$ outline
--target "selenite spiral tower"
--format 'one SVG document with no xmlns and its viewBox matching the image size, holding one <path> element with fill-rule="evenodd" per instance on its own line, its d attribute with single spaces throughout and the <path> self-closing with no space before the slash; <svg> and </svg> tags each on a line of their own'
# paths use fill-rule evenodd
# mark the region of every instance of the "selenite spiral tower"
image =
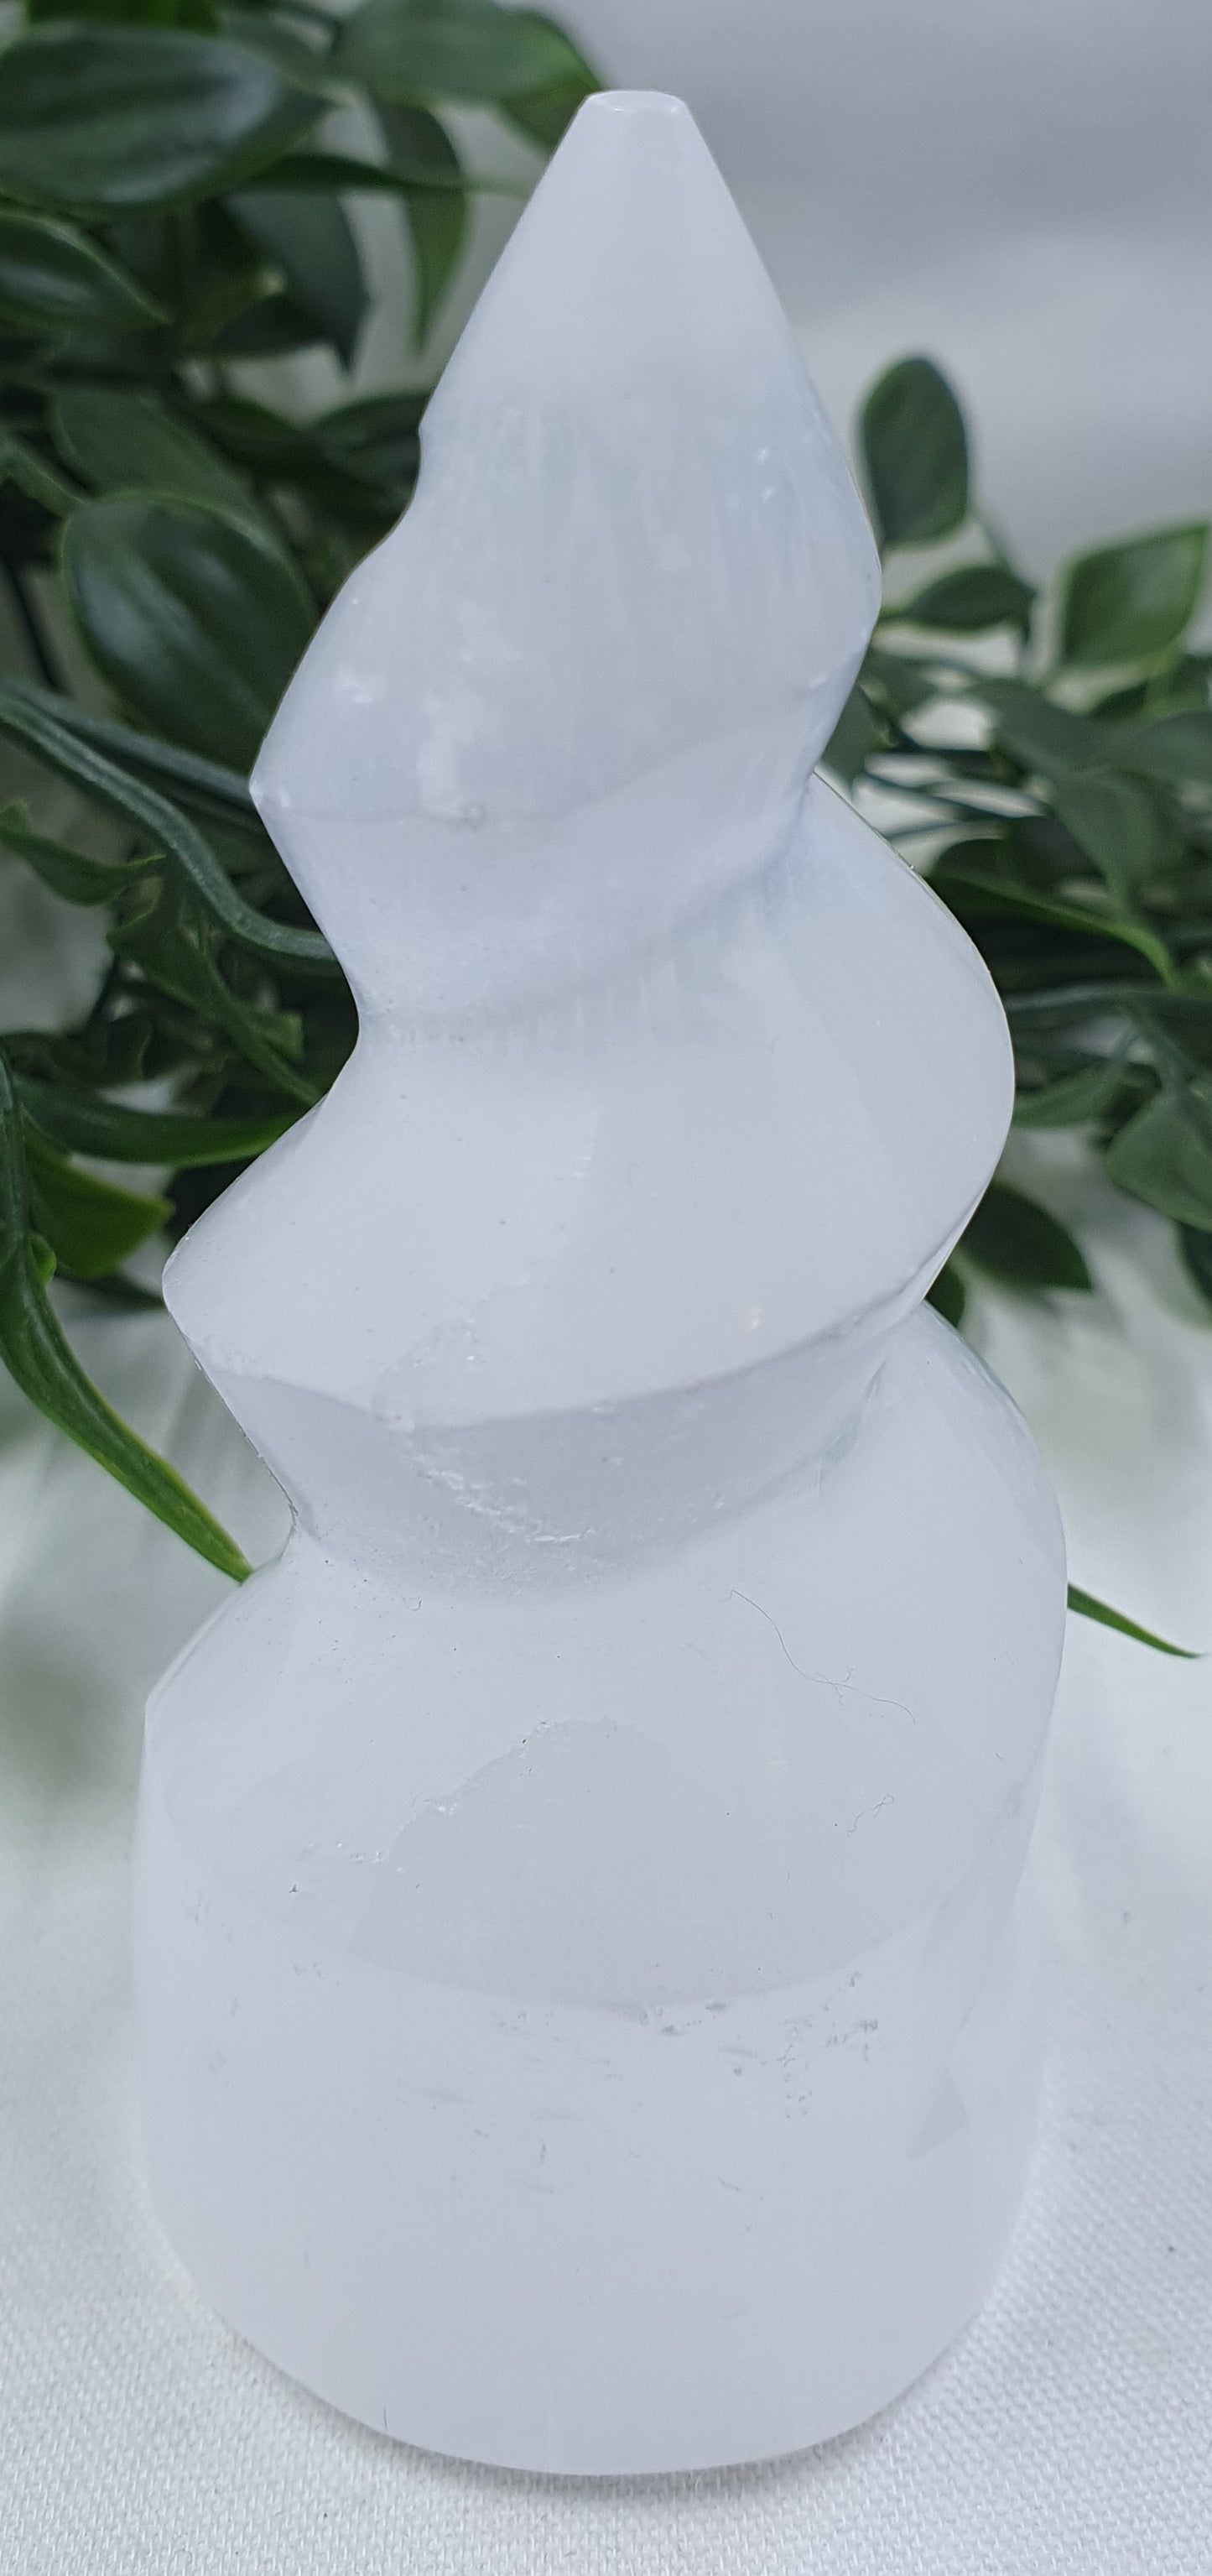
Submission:
<svg viewBox="0 0 1212 2576">
<path fill-rule="evenodd" d="M 361 1037 L 333 1092 L 202 1218 L 169 1265 L 168 1301 L 199 1361 L 293 1500 L 295 1534 L 178 1660 L 150 1705 L 137 1860 L 136 2003 L 152 2193 L 172 2241 L 218 2310 L 282 2367 L 367 2424 L 442 2451 L 553 2471 L 640 2471 L 753 2459 L 834 2435 L 903 2389 L 975 2310 L 999 2259 L 1029 2156 L 1037 2054 L 1030 1943 L 1018 1892 L 1062 1640 L 1064 1557 L 1049 1483 L 1009 1400 L 922 1297 L 995 1166 L 1012 1108 L 1011 1050 L 993 986 L 956 921 L 813 770 L 853 679 L 878 606 L 879 569 L 864 515 L 759 260 L 686 109 L 663 96 L 616 94 L 584 106 L 512 239 L 429 406 L 414 504 L 339 596 L 286 695 L 253 783 L 267 825 L 354 985 Z"/>
</svg>

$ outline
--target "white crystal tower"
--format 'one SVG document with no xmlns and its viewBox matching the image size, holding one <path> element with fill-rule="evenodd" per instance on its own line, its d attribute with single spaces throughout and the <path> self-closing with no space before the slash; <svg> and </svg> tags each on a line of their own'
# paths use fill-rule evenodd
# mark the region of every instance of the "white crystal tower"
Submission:
<svg viewBox="0 0 1212 2576">
<path fill-rule="evenodd" d="M 331 1096 L 207 1213 L 170 1264 L 167 1295 L 191 1347 L 293 1499 L 295 1535 L 175 1664 L 150 1706 L 137 1865 L 137 1982 L 145 2132 L 154 2195 L 174 2244 L 220 2312 L 291 2373 L 370 2425 L 439 2450 L 557 2472 L 689 2468 L 768 2455 L 838 2433 L 903 2389 L 973 2312 L 997 2263 L 1026 2168 L 1037 2061 L 1029 1945 L 1017 1896 L 1061 1644 L 1065 1578 L 1054 1502 L 1022 1423 L 975 1358 L 920 1301 L 997 1161 L 1013 1098 L 1008 1035 L 984 967 L 950 915 L 812 770 L 850 685 L 878 604 L 878 566 L 864 517 L 760 263 L 686 110 L 661 96 L 615 95 L 583 108 L 490 282 L 427 414 L 419 492 L 400 527 L 346 585 L 285 697 L 254 781 L 263 815 L 356 987 L 361 1039 Z"/>
</svg>

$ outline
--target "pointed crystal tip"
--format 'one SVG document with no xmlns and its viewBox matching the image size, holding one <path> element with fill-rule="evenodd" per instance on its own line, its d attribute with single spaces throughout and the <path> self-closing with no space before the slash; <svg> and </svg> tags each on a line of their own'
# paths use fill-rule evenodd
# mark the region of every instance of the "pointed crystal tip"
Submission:
<svg viewBox="0 0 1212 2576">
<path fill-rule="evenodd" d="M 640 391 L 652 379 L 719 379 L 753 395 L 767 379 L 802 378 L 802 366 L 771 283 L 697 126 L 683 102 L 661 92 L 598 93 L 582 105 L 489 282 L 435 397 L 433 425 L 469 403 L 500 399 L 520 389 L 530 401 L 568 398 L 588 402 Z"/>
<path fill-rule="evenodd" d="M 879 565 L 861 506 L 760 259 L 687 109 L 658 93 L 595 96 L 582 107 L 515 230 L 428 407 L 418 494 L 401 524 L 346 584 L 294 678 L 259 761 L 254 791 L 286 859 L 361 990 L 442 1009 L 473 981 L 483 1000 L 518 981 L 509 958 L 541 953 L 543 982 L 580 974 L 712 897 L 779 846 L 853 678 L 879 602 Z M 363 922 L 374 922 L 373 983 L 361 952 Z"/>
</svg>

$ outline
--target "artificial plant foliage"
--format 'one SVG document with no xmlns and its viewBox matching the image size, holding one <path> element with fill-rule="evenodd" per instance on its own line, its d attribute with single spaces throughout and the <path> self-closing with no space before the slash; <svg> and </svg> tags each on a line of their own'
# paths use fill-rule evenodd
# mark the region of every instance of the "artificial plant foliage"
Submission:
<svg viewBox="0 0 1212 2576">
<path fill-rule="evenodd" d="M 956 464 L 956 398 L 929 360 L 910 357 L 891 370 L 866 400 L 859 429 L 862 461 L 884 549 L 888 592 L 868 658 L 826 758 L 855 794 L 893 791 L 899 803 L 888 835 L 913 857 L 980 947 L 1000 989 L 1016 1047 L 1016 1124 L 1082 1130 L 1117 1185 L 1174 1220 L 1191 1275 L 1206 1297 L 1212 1265 L 1190 1242 L 1212 1233 L 1212 656 L 1191 646 L 1209 535 L 1205 524 L 1162 528 L 1075 559 L 1041 592 L 1006 556 L 970 503 L 970 464 Z M 1055 1218 L 997 1180 L 947 1265 L 934 1299 L 958 1319 L 972 1268 L 1017 1286 L 1085 1291 L 1092 1285 L 1081 1250 Z M 898 550 L 926 534 L 960 558 L 933 578 L 900 579 Z"/>
<path fill-rule="evenodd" d="M 90 1010 L 57 1034 L 10 1028 L 0 1041 L 0 1354 L 33 1402 L 190 1543 L 237 1574 L 243 1561 L 197 1502 L 88 1386 L 47 1293 L 52 1271 L 113 1295 L 138 1244 L 181 1226 L 332 1083 L 356 1034 L 351 995 L 251 806 L 245 774 L 285 681 L 343 577 L 407 506 L 417 474 L 423 391 L 350 398 L 307 419 L 263 396 L 267 361 L 323 346 L 345 367 L 355 358 L 369 296 L 351 207 L 373 195 L 396 202 L 413 263 L 416 336 L 422 341 L 459 265 L 476 189 L 512 184 L 466 168 L 448 110 L 470 103 L 547 149 L 597 80 L 553 19 L 486 0 L 368 0 L 341 17 L 308 0 L 217 10 L 210 0 L 101 0 L 89 11 L 38 7 L 0 57 L 0 560 L 26 646 L 22 668 L 0 675 L 0 729 L 73 794 L 74 824 L 59 827 L 19 798 L 0 807 L 0 849 L 67 904 L 97 908 L 108 955 Z M 918 862 L 984 952 L 1005 1002 L 1016 1046 L 1019 1123 L 1081 1129 L 1118 1185 L 1173 1218 L 1192 1280 L 1212 1300 L 1212 733 L 1208 656 L 1190 645 L 1207 541 L 1203 525 L 1162 529 L 1079 558 L 1042 592 L 989 533 L 977 507 L 963 410 L 937 366 L 913 355 L 885 373 L 863 406 L 859 455 L 887 568 L 887 598 L 866 663 L 826 758 L 851 793 L 898 798 L 889 836 Z M 1058 1220 L 999 1177 L 939 1278 L 934 1301 L 957 1323 L 976 1273 L 1029 1292 L 1087 1292 L 1085 1256 Z M 331 113 L 355 101 L 369 141 L 356 153 L 332 145 Z M 97 1164 L 159 1170 L 161 1189 L 125 1188 Z M 261 360 L 255 399 L 239 362 Z"/>
</svg>

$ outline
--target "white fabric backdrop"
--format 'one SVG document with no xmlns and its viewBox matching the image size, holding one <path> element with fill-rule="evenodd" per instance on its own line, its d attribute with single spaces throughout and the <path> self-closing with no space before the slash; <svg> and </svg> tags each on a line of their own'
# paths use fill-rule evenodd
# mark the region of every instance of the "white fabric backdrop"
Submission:
<svg viewBox="0 0 1212 2576">
<path fill-rule="evenodd" d="M 1208 509 L 1212 353 L 1207 318 L 1212 287 L 1212 180 L 1209 153 L 1212 17 L 1205 0 L 565 0 L 564 16 L 613 79 L 684 93 L 736 195 L 807 349 L 820 391 L 839 423 L 888 358 L 922 346 L 953 371 L 977 422 L 988 496 L 1039 571 L 1062 549 L 1170 514 Z"/>
<path fill-rule="evenodd" d="M 208 2314 L 150 2224 L 139 2178 L 128 2085 L 126 1909 L 129 1833 L 143 1691 L 222 1586 L 0 1391 L 0 2571 L 17 2576 L 735 2576 L 1200 2576 L 1212 2553 L 1212 1663 L 1167 1664 L 1081 1624 L 1071 1634 L 1037 1853 L 1051 1959 L 1051 2057 L 1043 2127 L 1027 2205 L 996 2293 L 962 2343 L 886 2417 L 824 2451 L 752 2471 L 590 2487 L 460 2469 L 360 2432 L 287 2384 Z M 584 0 L 572 14 L 616 77 L 686 89 L 744 204 L 838 406 L 888 353 L 918 341 L 959 363 L 984 424 L 996 497 L 1039 546 L 1207 503 L 1208 357 L 1187 287 L 1208 263 L 1193 145 L 1210 20 L 1183 0 L 1018 0 L 1015 7 L 863 0 Z M 1023 1404 L 1060 1476 L 1076 1578 L 1190 1642 L 1212 1647 L 1212 1334 L 1158 1224 L 1036 1147 L 1035 1184 L 1078 1222 L 1100 1280 L 1098 1297 L 1027 1310 L 987 1300 L 976 1335 Z M 257 1555 L 277 1543 L 281 1503 L 158 1319 L 102 1319 L 81 1328 L 87 1358 L 114 1397 L 173 1455 Z M 1103 300 L 1091 316 L 1080 281 L 1097 275 Z"/>
</svg>

